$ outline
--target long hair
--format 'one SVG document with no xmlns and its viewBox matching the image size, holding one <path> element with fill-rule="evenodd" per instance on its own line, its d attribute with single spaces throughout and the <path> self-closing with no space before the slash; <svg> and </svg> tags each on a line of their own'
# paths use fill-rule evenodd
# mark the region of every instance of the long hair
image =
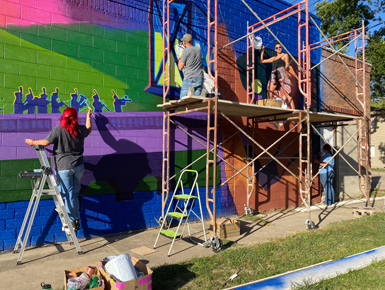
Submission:
<svg viewBox="0 0 385 290">
<path fill-rule="evenodd" d="M 72 137 L 76 139 L 79 130 L 78 119 L 77 120 L 78 115 L 76 109 L 72 107 L 67 107 L 64 111 L 62 116 L 61 116 L 59 120 L 61 124 L 61 128 L 65 128 L 67 132 L 69 132 Z"/>
</svg>

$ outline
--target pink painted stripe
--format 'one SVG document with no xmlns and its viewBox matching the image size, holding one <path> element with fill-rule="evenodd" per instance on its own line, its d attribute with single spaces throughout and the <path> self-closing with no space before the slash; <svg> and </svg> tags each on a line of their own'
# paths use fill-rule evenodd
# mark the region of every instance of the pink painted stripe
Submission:
<svg viewBox="0 0 385 290">
<path fill-rule="evenodd" d="M 149 284 L 148 286 L 148 290 L 151 290 L 152 288 L 152 284 Z"/>
<path fill-rule="evenodd" d="M 140 280 L 139 279 L 138 285 L 140 286 L 152 280 L 152 274 L 151 274 L 146 277 Z"/>
<path fill-rule="evenodd" d="M 124 289 L 125 287 L 125 283 L 124 282 L 122 283 L 116 282 L 115 286 L 116 286 L 117 289 Z"/>
</svg>

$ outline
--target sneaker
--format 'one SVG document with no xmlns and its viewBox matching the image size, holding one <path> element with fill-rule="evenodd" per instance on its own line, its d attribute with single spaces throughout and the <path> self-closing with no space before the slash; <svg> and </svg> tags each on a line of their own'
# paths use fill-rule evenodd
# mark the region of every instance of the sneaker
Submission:
<svg viewBox="0 0 385 290">
<path fill-rule="evenodd" d="M 206 97 L 208 92 L 207 91 L 205 88 L 203 89 L 202 90 L 200 96 L 201 97 L 205 98 Z"/>
<path fill-rule="evenodd" d="M 76 225 L 76 221 L 71 221 L 72 229 L 73 227 L 74 232 L 78 232 L 76 231 L 78 230 Z"/>
<path fill-rule="evenodd" d="M 77 231 L 81 229 L 80 222 L 79 223 L 80 219 L 78 218 L 75 220 L 76 228 Z"/>
</svg>

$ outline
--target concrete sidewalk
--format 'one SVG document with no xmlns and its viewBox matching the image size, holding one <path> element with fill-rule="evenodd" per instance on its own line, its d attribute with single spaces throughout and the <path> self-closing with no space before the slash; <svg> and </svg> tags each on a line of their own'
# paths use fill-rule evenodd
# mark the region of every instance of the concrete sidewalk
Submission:
<svg viewBox="0 0 385 290">
<path fill-rule="evenodd" d="M 132 249 L 143 246 L 153 247 L 158 232 L 155 228 L 134 234 L 127 234 L 96 238 L 80 242 L 84 255 L 78 255 L 74 247 L 67 244 L 59 244 L 45 247 L 26 250 L 21 265 L 16 267 L 17 254 L 5 253 L 0 255 L 0 288 L 9 290 L 30 289 L 39 289 L 41 282 L 52 284 L 54 290 L 63 288 L 64 269 L 86 266 L 94 261 L 100 260 L 107 256 L 128 253 L 144 262 L 151 268 L 161 265 L 180 262 L 191 258 L 215 255 L 211 250 L 188 242 L 188 238 L 175 242 L 171 256 L 166 257 L 172 240 L 161 236 L 158 242 L 157 252 L 149 255 L 143 256 L 131 252 Z M 260 216 L 266 221 L 261 225 L 251 221 L 241 221 L 241 236 L 229 239 L 242 246 L 247 246 L 255 243 L 268 241 L 272 238 L 282 237 L 306 230 L 304 223 L 307 218 L 307 213 L 301 212 L 294 209 L 279 211 Z M 334 206 L 311 211 L 312 219 L 318 227 L 322 228 L 331 223 L 354 218 L 348 204 L 341 207 Z M 203 240 L 202 225 L 195 223 L 191 225 L 193 237 Z M 384 199 L 375 202 L 376 209 L 383 210 Z M 364 203 L 354 203 L 354 207 L 366 206 Z M 207 230 L 209 225 L 207 221 L 205 225 Z"/>
</svg>

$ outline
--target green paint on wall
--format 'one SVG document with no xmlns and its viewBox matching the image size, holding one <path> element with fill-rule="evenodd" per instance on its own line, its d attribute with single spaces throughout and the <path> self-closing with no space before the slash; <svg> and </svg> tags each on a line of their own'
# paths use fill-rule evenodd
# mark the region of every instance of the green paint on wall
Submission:
<svg viewBox="0 0 385 290">
<path fill-rule="evenodd" d="M 114 113 L 112 89 L 121 99 L 126 95 L 133 101 L 122 107 L 122 112 L 162 111 L 156 105 L 161 102 L 161 97 L 145 92 L 149 79 L 148 64 L 148 31 L 108 29 L 108 34 L 104 27 L 91 24 L 74 25 L 37 26 L 19 27 L 12 26 L 7 29 L 0 29 L 0 48 L 4 52 L 0 54 L 0 72 L 4 74 L 4 84 L 0 90 L 0 97 L 3 99 L 4 107 L 3 113 L 8 114 L 13 113 L 14 92 L 21 86 L 27 91 L 30 87 L 34 92 L 35 97 L 46 87 L 49 98 L 58 86 L 59 90 L 59 98 L 69 105 L 71 99 L 70 95 L 76 87 L 81 95 L 86 96 L 92 105 L 94 90 L 98 92 L 101 101 Z"/>
<path fill-rule="evenodd" d="M 0 182 L 1 186 L 0 195 L 0 202 L 9 202 L 26 200 L 30 199 L 32 192 L 31 184 L 29 179 L 19 179 L 18 174 L 23 171 L 29 171 L 40 167 L 39 159 L 23 159 L 21 160 L 8 160 L 0 161 Z M 193 161 L 207 152 L 204 150 L 192 150 L 190 151 L 179 151 L 175 152 L 175 164 L 174 173 L 178 172 Z M 107 181 L 99 180 L 101 181 L 92 181 L 82 195 L 113 194 L 116 192 Z M 134 192 L 153 191 L 161 191 L 161 176 L 147 176 L 139 183 Z M 205 158 L 200 158 L 190 169 L 197 170 L 199 174 L 198 180 L 198 184 L 200 187 L 205 186 L 206 174 L 205 172 L 206 168 Z M 185 174 L 182 180 L 185 188 L 192 186 L 192 182 L 196 175 L 189 174 Z M 220 183 L 221 171 L 221 166 L 217 166 L 217 178 L 218 184 Z M 212 186 L 212 172 L 210 175 L 210 186 Z M 178 181 L 179 174 L 174 181 L 174 184 Z M 52 198 L 44 196 L 43 199 L 47 199 Z"/>
</svg>

